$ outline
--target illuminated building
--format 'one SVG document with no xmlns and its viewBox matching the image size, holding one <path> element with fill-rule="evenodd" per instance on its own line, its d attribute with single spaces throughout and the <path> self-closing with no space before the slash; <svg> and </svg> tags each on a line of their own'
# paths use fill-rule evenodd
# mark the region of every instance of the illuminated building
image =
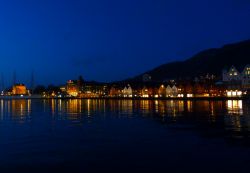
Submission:
<svg viewBox="0 0 250 173">
<path fill-rule="evenodd" d="M 67 83 L 66 87 L 66 91 L 69 96 L 77 97 L 79 93 L 79 88 L 77 84 L 77 81 L 69 80 Z"/>
<path fill-rule="evenodd" d="M 227 93 L 227 97 L 241 97 L 242 95 L 242 91 L 234 90 L 227 90 L 226 93 Z"/>
<path fill-rule="evenodd" d="M 122 92 L 124 97 L 132 97 L 133 95 L 133 91 L 130 85 L 128 84 L 129 85 L 125 86 Z"/>
<path fill-rule="evenodd" d="M 110 88 L 108 96 L 111 97 L 118 97 L 123 96 L 123 90 L 124 88 L 122 86 L 118 85 L 114 85 Z"/>
<path fill-rule="evenodd" d="M 224 69 L 223 71 L 222 78 L 223 76 L 223 80 L 224 82 L 228 82 L 233 80 L 238 81 L 242 79 L 241 74 L 233 65 L 228 71 Z"/>
<path fill-rule="evenodd" d="M 177 97 L 178 95 L 178 88 L 174 85 L 172 88 L 172 95 L 173 97 Z"/>
<path fill-rule="evenodd" d="M 109 96 L 114 97 L 118 95 L 118 91 L 115 87 L 111 87 L 109 94 Z"/>
<path fill-rule="evenodd" d="M 158 91 L 158 96 L 161 97 L 165 97 L 166 95 L 166 89 L 164 85 L 161 85 Z M 156 95 L 156 97 L 157 97 L 157 96 Z"/>
<path fill-rule="evenodd" d="M 15 84 L 12 88 L 12 95 L 24 95 L 28 94 L 26 86 L 23 84 Z"/>
<path fill-rule="evenodd" d="M 190 96 L 194 95 L 191 93 L 194 93 L 193 88 L 194 87 L 190 84 L 189 84 L 185 85 L 185 86 L 183 94 L 184 92 L 184 96 L 190 97 Z M 192 94 L 193 95 L 191 95 L 191 94 Z"/>
<path fill-rule="evenodd" d="M 166 89 L 166 97 L 177 97 L 178 95 L 178 89 L 174 84 L 172 88 L 169 84 Z"/>
<path fill-rule="evenodd" d="M 172 89 L 169 84 L 166 89 L 166 95 L 167 97 L 171 97 L 172 95 Z"/>
<path fill-rule="evenodd" d="M 227 88 L 232 90 L 241 89 L 250 89 L 250 65 L 246 65 L 244 69 L 243 69 L 241 73 L 233 66 L 227 71 L 228 70 L 223 70 L 222 76 L 223 80 L 223 82 L 229 87 Z"/>
<path fill-rule="evenodd" d="M 150 95 L 149 89 L 145 86 L 144 86 L 141 93 L 141 97 L 146 98 L 148 98 Z"/>
<path fill-rule="evenodd" d="M 60 90 L 63 92 L 67 92 L 66 87 L 64 86 L 60 86 Z"/>
</svg>

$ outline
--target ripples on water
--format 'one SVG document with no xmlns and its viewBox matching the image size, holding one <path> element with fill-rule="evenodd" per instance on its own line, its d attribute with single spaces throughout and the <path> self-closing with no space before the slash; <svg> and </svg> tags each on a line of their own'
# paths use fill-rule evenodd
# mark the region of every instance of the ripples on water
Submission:
<svg viewBox="0 0 250 173">
<path fill-rule="evenodd" d="M 140 151 L 144 153 L 149 151 L 147 147 L 152 146 L 158 147 L 162 151 L 166 150 L 163 146 L 181 151 L 185 153 L 184 146 L 188 147 L 193 150 L 192 145 L 200 143 L 204 146 L 211 142 L 211 146 L 205 149 L 212 150 L 216 150 L 212 144 L 214 139 L 226 142 L 222 145 L 231 145 L 239 147 L 250 147 L 250 109 L 249 102 L 240 100 L 216 101 L 192 101 L 170 100 L 84 100 L 77 99 L 67 100 L 37 100 L 0 100 L 0 146 L 1 144 L 0 168 L 8 169 L 7 167 L 11 166 L 26 171 L 33 165 L 35 170 L 42 165 L 47 165 L 48 170 L 56 169 L 65 163 L 76 166 L 71 162 L 76 162 L 77 167 L 82 164 L 78 161 L 85 161 L 89 170 L 89 162 L 98 163 L 101 161 L 105 164 L 106 152 L 116 158 L 124 157 L 124 161 L 128 162 L 126 154 Z M 118 157 L 117 154 L 119 146 L 129 150 L 123 155 Z M 144 145 L 139 149 L 134 150 L 133 140 Z M 159 152 L 154 149 L 151 154 L 163 157 L 164 152 Z M 188 141 L 191 140 L 194 136 L 198 136 L 197 141 L 202 140 L 191 145 Z M 175 148 L 175 140 L 181 140 L 183 145 Z M 97 158 L 92 155 L 103 153 L 102 157 Z M 146 165 L 141 163 L 147 161 L 138 156 L 141 160 L 138 164 Z M 37 160 L 34 164 L 29 164 L 33 160 Z M 107 165 L 106 169 L 111 169 Z M 166 154 L 171 151 L 165 151 Z M 44 161 L 37 161 L 40 159 Z"/>
<path fill-rule="evenodd" d="M 32 121 L 32 116 L 37 116 L 34 114 L 43 112 L 51 115 L 54 120 L 69 120 L 73 122 L 79 122 L 84 119 L 92 117 L 96 115 L 105 117 L 107 115 L 111 115 L 119 117 L 135 117 L 139 116 L 144 117 L 153 117 L 156 119 L 164 121 L 170 120 L 170 122 L 175 121 L 178 123 L 178 119 L 182 122 L 183 119 L 191 120 L 194 119 L 194 122 L 201 121 L 204 123 L 208 123 L 217 122 L 223 120 L 224 126 L 226 129 L 231 128 L 238 131 L 245 130 L 250 131 L 250 107 L 249 102 L 240 100 L 216 101 L 191 101 L 169 100 L 97 100 L 82 100 L 78 99 L 72 100 L 55 100 L 0 100 L 0 118 L 2 122 L 16 122 L 23 123 Z"/>
</svg>

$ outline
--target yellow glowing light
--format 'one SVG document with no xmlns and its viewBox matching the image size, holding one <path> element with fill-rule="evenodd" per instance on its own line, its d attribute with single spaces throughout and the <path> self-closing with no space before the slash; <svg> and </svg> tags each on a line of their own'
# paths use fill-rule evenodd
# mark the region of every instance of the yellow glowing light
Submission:
<svg viewBox="0 0 250 173">
<path fill-rule="evenodd" d="M 184 94 L 178 94 L 178 97 L 184 97 Z"/>
<path fill-rule="evenodd" d="M 241 91 L 237 91 L 237 96 L 242 96 L 242 92 Z"/>
<path fill-rule="evenodd" d="M 227 91 L 227 96 L 230 97 L 232 96 L 232 92 L 231 91 Z"/>
<path fill-rule="evenodd" d="M 237 94 L 236 90 L 235 92 L 234 90 L 232 93 L 232 96 L 236 96 Z"/>
</svg>

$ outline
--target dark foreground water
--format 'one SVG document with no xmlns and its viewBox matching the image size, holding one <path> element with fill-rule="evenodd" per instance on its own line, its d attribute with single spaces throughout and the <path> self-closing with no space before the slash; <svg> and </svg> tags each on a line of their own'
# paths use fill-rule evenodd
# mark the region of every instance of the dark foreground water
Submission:
<svg viewBox="0 0 250 173">
<path fill-rule="evenodd" d="M 150 172 L 154 173 L 163 172 L 250 172 L 250 103 L 246 101 L 153 101 L 143 100 L 139 101 L 125 100 L 0 100 L 0 173 L 18 172 L 31 173 L 43 172 L 45 173 L 52 172 L 68 173 L 81 172 Z"/>
</svg>

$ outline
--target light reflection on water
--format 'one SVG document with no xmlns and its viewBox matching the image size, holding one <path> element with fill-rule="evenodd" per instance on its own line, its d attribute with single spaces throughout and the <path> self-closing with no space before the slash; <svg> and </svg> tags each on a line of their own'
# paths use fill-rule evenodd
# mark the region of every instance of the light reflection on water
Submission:
<svg viewBox="0 0 250 173">
<path fill-rule="evenodd" d="M 250 111 L 249 102 L 240 100 L 218 101 L 194 101 L 172 100 L 103 100 L 99 99 L 73 100 L 57 100 L 53 99 L 35 100 L 0 100 L 0 164 L 1 172 L 12 172 L 30 172 L 36 172 L 42 168 L 41 172 L 63 172 L 70 172 L 79 169 L 75 172 L 89 172 L 83 169 L 89 170 L 103 168 L 108 171 L 99 170 L 94 172 L 110 172 L 114 167 L 118 168 L 116 172 L 125 166 L 127 172 L 132 172 L 138 168 L 152 172 L 168 171 L 171 166 L 175 171 L 169 172 L 190 172 L 186 168 L 191 165 L 191 170 L 195 168 L 204 173 L 204 167 L 211 172 L 227 172 L 224 167 L 235 172 L 238 168 L 249 171 L 248 167 L 250 148 Z M 235 143 L 236 148 L 230 146 Z M 187 164 L 181 168 L 180 164 Z"/>
<path fill-rule="evenodd" d="M 165 122 L 172 121 L 178 122 L 184 120 L 192 121 L 194 119 L 196 123 L 202 122 L 203 123 L 222 123 L 225 129 L 238 132 L 243 131 L 250 131 L 250 116 L 249 105 L 247 102 L 240 100 L 216 101 L 194 101 L 172 100 L 104 100 L 98 99 L 94 100 L 90 99 L 84 100 L 77 99 L 61 100 L 52 99 L 50 100 L 18 100 L 1 100 L 0 105 L 1 109 L 0 114 L 0 118 L 2 122 L 8 120 L 10 121 L 23 123 L 32 120 L 32 116 L 36 116 L 36 112 L 41 111 L 49 114 L 54 120 L 66 120 L 78 122 L 81 122 L 83 118 L 89 118 L 97 116 L 104 116 L 112 114 L 118 117 L 124 116 L 122 117 L 155 117 L 164 120 Z M 36 110 L 42 106 L 43 110 Z"/>
</svg>

